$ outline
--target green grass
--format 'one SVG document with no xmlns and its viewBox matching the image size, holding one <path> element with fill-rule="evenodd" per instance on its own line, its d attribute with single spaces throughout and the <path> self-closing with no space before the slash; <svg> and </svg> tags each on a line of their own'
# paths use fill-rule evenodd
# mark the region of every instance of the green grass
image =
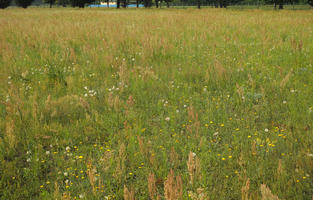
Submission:
<svg viewBox="0 0 313 200">
<path fill-rule="evenodd" d="M 182 199 L 202 199 L 245 199 L 245 194 L 250 199 L 262 199 L 260 184 L 266 184 L 273 194 L 282 199 L 311 199 L 313 194 L 313 139 L 312 135 L 313 109 L 313 36 L 312 11 L 281 11 L 202 9 L 123 10 L 101 9 L 40 9 L 32 8 L 0 10 L 0 17 L 0 199 L 123 199 L 126 189 L 134 191 L 136 199 L 149 199 L 148 181 L 155 188 L 155 196 L 165 199 L 164 186 L 171 168 L 182 183 Z M 191 151 L 196 155 L 189 157 L 189 172 L 187 166 L 188 156 Z M 193 183 L 190 182 L 190 172 L 194 177 Z M 249 179 L 250 187 L 244 187 Z"/>
</svg>

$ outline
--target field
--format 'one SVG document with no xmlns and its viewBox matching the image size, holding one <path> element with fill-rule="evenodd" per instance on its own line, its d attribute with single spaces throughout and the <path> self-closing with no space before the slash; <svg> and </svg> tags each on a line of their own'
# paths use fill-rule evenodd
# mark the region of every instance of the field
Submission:
<svg viewBox="0 0 313 200">
<path fill-rule="evenodd" d="M 123 199 L 127 200 L 186 199 L 198 200 L 217 199 L 267 200 L 280 199 L 309 200 L 313 197 L 313 10 L 299 11 L 196 9 L 120 9 L 57 9 L 37 8 L 21 9 L 13 8 L 0 11 L 0 199 Z"/>
</svg>

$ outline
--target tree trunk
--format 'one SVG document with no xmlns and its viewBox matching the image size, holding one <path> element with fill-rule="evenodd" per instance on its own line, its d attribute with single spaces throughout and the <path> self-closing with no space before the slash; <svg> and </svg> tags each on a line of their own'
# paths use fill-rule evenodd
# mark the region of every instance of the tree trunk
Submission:
<svg viewBox="0 0 313 200">
<path fill-rule="evenodd" d="M 50 8 L 52 8 L 52 1 L 50 1 Z"/>
<path fill-rule="evenodd" d="M 109 0 L 107 0 L 107 6 L 109 9 Z"/>
<path fill-rule="evenodd" d="M 200 0 L 197 1 L 198 5 L 197 6 L 199 10 L 201 8 L 201 4 Z"/>
<path fill-rule="evenodd" d="M 120 8 L 120 0 L 117 0 L 117 8 Z"/>
<path fill-rule="evenodd" d="M 156 6 L 157 9 L 159 7 L 158 0 L 155 0 Z"/>
<path fill-rule="evenodd" d="M 279 7 L 279 9 L 283 9 L 283 4 L 284 3 L 280 2 Z"/>
<path fill-rule="evenodd" d="M 136 7 L 139 8 L 139 0 L 136 0 Z"/>
</svg>

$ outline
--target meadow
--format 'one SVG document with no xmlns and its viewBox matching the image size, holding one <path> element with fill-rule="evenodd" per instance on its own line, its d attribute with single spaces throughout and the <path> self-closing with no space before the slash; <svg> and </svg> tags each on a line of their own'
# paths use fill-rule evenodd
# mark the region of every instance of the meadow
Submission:
<svg viewBox="0 0 313 200">
<path fill-rule="evenodd" d="M 33 8 L 25 9 L 9 8 L 0 12 L 0 199 L 81 199 L 170 200 L 183 199 L 200 200 L 215 199 L 270 200 L 285 199 L 308 200 L 313 199 L 313 10 L 294 11 L 201 9 L 135 9 L 119 10 L 111 9 Z"/>
</svg>

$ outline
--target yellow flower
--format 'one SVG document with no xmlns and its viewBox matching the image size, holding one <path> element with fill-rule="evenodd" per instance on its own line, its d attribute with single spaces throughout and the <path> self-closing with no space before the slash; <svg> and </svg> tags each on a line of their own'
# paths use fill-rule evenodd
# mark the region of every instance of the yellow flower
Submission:
<svg viewBox="0 0 313 200">
<path fill-rule="evenodd" d="M 79 156 L 79 159 L 82 159 L 83 157 L 84 156 Z"/>
</svg>

